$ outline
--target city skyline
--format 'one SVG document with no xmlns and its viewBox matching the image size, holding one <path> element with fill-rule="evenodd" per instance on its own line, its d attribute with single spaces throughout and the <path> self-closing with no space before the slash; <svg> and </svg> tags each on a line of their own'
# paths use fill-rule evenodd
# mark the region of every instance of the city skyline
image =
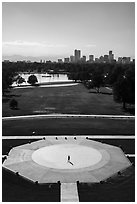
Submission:
<svg viewBox="0 0 137 204">
<path fill-rule="evenodd" d="M 89 54 L 88 58 L 87 59 L 85 55 L 82 55 L 81 50 L 79 50 L 75 49 L 74 51 L 74 55 L 71 55 L 62 59 L 63 58 L 60 58 L 56 61 L 59 63 L 95 63 L 93 62 L 98 63 L 117 63 L 115 62 L 120 63 L 128 63 L 135 62 L 135 59 L 131 59 L 131 57 L 130 56 L 126 57 L 128 56 L 119 56 L 117 60 L 115 57 L 115 55 L 112 50 L 109 50 L 108 53 L 105 54 L 98 57 L 98 58 L 93 54 Z M 41 64 L 42 62 L 44 63 L 47 61 L 42 59 L 40 60 Z M 53 62 L 50 60 L 49 60 L 49 61 Z"/>
<path fill-rule="evenodd" d="M 65 58 L 71 55 L 74 49 L 82 50 L 83 54 L 88 58 L 89 54 L 99 57 L 103 54 L 108 53 L 108 50 L 113 50 L 116 59 L 119 57 L 128 57 L 135 58 L 135 6 L 134 2 L 86 2 L 68 2 L 62 2 L 54 3 L 56 2 L 28 3 L 4 2 L 2 8 L 2 20 L 3 48 L 2 52 L 3 56 L 19 55 L 28 57 L 29 56 L 33 58 L 44 57 L 53 61 L 59 58 Z"/>
<path fill-rule="evenodd" d="M 62 63 L 125 63 L 135 63 L 135 58 L 132 59 L 130 56 L 118 56 L 117 60 L 115 57 L 115 52 L 114 54 L 112 50 L 110 50 L 106 53 L 102 54 L 101 56 L 97 57 L 93 54 L 90 54 L 90 52 L 87 58 L 85 55 L 82 55 L 82 50 L 75 49 L 71 55 L 63 58 L 58 58 L 57 60 L 45 59 L 45 57 L 37 58 L 37 60 L 34 59 L 36 58 L 29 59 L 29 56 L 26 60 L 25 58 L 23 59 L 15 60 L 15 59 L 13 60 L 9 58 L 3 59 L 1 60 L 6 62 L 13 61 L 19 61 L 30 62 L 38 62 L 43 63 L 50 62 L 57 63 L 55 62 Z M 18 56 L 21 57 L 23 56 Z"/>
</svg>

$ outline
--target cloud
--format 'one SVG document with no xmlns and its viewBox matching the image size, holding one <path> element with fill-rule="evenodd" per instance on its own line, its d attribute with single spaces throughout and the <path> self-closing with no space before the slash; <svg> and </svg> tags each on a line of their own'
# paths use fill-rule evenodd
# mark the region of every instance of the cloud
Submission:
<svg viewBox="0 0 137 204">
<path fill-rule="evenodd" d="M 52 48 L 57 47 L 67 47 L 67 45 L 63 44 L 49 44 L 45 42 L 34 42 L 20 41 L 11 41 L 9 42 L 4 42 L 1 44 L 5 47 L 6 46 L 24 46 L 35 47 L 33 46 L 38 47 L 52 47 L 50 48 L 54 47 Z"/>
<path fill-rule="evenodd" d="M 96 47 L 96 45 L 94 44 L 88 44 L 84 47 Z"/>
</svg>

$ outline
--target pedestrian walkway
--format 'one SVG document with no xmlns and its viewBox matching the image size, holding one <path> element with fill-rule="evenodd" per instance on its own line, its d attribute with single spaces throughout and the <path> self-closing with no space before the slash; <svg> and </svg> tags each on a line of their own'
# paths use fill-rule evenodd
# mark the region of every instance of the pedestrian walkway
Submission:
<svg viewBox="0 0 137 204">
<path fill-rule="evenodd" d="M 79 199 L 77 187 L 77 183 L 61 183 L 61 202 L 79 202 Z"/>
<path fill-rule="evenodd" d="M 79 135 L 73 136 L 75 135 L 71 136 L 73 135 L 58 135 L 60 136 L 52 135 L 48 135 L 50 136 L 46 135 L 46 136 L 40 135 L 36 136 L 38 135 L 33 135 L 31 136 L 2 136 L 2 139 L 7 139 L 5 140 L 12 139 L 16 139 L 14 140 L 19 139 L 47 139 L 52 137 L 53 138 L 59 140 L 57 139 L 61 140 L 63 137 L 63 140 L 66 136 L 67 139 L 77 139 L 81 138 L 92 139 L 135 139 L 135 135 Z"/>
<path fill-rule="evenodd" d="M 133 119 L 134 121 L 135 117 L 135 116 L 118 115 L 90 115 L 74 114 L 44 114 L 40 115 L 30 115 L 16 116 L 6 117 L 2 117 L 2 120 L 13 120 L 24 119 L 29 118 L 29 119 L 33 118 L 31 119 L 38 118 L 95 118 L 110 119 Z"/>
<path fill-rule="evenodd" d="M 68 83 L 64 84 L 48 84 L 50 85 L 42 84 L 44 85 L 40 84 L 38 87 L 42 88 L 46 88 L 59 87 L 73 86 L 75 86 L 79 84 L 77 83 L 73 83 L 69 84 Z M 22 89 L 31 88 L 35 88 L 38 86 L 34 86 L 28 85 L 26 86 L 17 86 L 12 88 L 17 89 Z"/>
</svg>

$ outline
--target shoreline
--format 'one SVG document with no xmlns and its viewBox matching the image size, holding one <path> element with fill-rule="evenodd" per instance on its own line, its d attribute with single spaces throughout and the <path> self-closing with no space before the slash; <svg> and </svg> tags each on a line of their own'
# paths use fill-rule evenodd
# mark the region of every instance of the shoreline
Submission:
<svg viewBox="0 0 137 204">
<path fill-rule="evenodd" d="M 70 81 L 64 81 L 50 82 L 36 83 L 33 87 L 40 87 L 42 85 L 54 85 L 58 84 L 56 85 L 63 84 L 69 84 L 76 83 L 76 82 L 72 80 Z M 12 88 L 23 87 L 30 87 L 31 86 L 32 88 L 32 85 L 31 84 L 28 84 L 24 85 L 20 85 L 12 86 Z"/>
</svg>

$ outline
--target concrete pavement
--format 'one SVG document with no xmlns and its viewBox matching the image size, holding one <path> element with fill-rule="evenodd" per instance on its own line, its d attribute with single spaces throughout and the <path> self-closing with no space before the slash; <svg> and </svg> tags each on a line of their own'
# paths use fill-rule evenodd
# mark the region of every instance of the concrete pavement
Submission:
<svg viewBox="0 0 137 204">
<path fill-rule="evenodd" d="M 32 118 L 32 119 L 35 118 L 100 118 L 104 119 L 102 118 L 113 119 L 130 119 L 134 120 L 135 118 L 135 116 L 118 115 L 90 115 L 74 114 L 42 114 L 40 115 L 32 115 L 16 116 L 6 117 L 2 117 L 2 120 L 14 120 Z"/>
</svg>

